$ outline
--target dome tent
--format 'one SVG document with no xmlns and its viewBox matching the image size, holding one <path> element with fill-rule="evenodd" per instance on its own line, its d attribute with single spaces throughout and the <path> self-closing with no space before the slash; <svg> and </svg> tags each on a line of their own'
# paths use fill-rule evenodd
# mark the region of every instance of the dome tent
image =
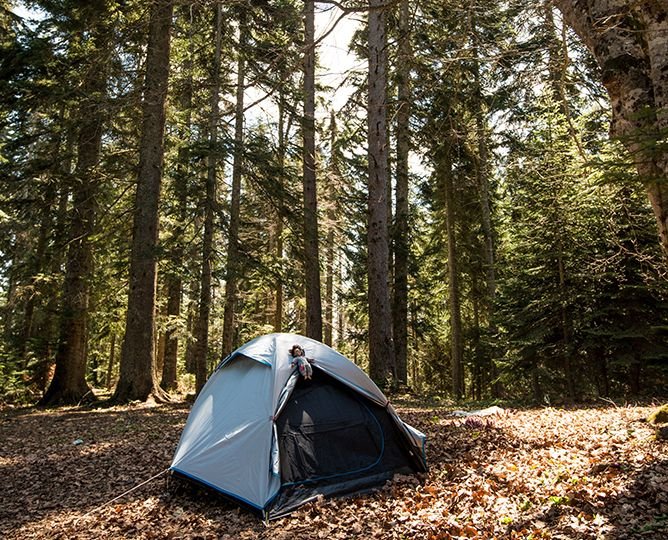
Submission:
<svg viewBox="0 0 668 540">
<path fill-rule="evenodd" d="M 427 470 L 424 450 L 425 436 L 401 420 L 379 388 L 354 363 L 324 344 L 298 335 L 277 333 L 259 337 L 247 343 L 228 356 L 220 363 L 199 394 L 187 419 L 170 468 L 176 474 L 209 486 L 270 518 L 278 517 L 321 495 L 336 495 L 358 493 L 382 484 L 397 472 L 409 473 Z M 309 381 L 301 377 L 289 352 L 293 344 L 299 344 L 312 361 L 313 377 Z"/>
</svg>

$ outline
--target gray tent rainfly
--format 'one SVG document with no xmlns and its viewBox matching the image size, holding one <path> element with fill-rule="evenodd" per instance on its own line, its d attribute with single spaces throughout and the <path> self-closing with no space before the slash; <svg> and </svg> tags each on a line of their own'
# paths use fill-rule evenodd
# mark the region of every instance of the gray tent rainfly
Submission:
<svg viewBox="0 0 668 540">
<path fill-rule="evenodd" d="M 209 379 L 194 404 L 186 423 L 171 465 L 173 473 L 199 482 L 227 495 L 270 518 L 278 517 L 319 496 L 360 493 L 381 485 L 396 473 L 413 473 L 427 470 L 424 448 L 425 436 L 401 420 L 381 391 L 360 368 L 333 349 L 317 341 L 294 334 L 277 333 L 259 337 L 245 344 L 223 360 Z M 308 380 L 300 376 L 289 351 L 294 344 L 300 344 L 313 365 L 313 377 Z"/>
</svg>

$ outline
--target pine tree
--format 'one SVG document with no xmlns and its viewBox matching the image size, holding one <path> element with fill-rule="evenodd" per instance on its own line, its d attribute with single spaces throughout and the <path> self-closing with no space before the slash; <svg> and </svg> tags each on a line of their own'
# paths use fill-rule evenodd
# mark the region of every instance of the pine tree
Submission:
<svg viewBox="0 0 668 540">
<path fill-rule="evenodd" d="M 388 286 L 389 240 L 388 203 L 388 186 L 389 180 L 387 138 L 387 94 L 386 8 L 382 1 L 374 0 L 369 2 L 368 29 L 368 51 L 369 63 L 368 86 L 368 176 L 368 292 L 369 326 L 369 374 L 373 380 L 384 386 L 391 367 L 394 363 L 394 352 L 392 338 L 392 319 Z"/>
<path fill-rule="evenodd" d="M 130 266 L 130 282 L 125 333 L 121 354 L 120 377 L 113 397 L 115 401 L 145 400 L 151 395 L 164 398 L 156 379 L 155 366 L 155 313 L 158 224 L 158 207 L 163 169 L 163 147 L 165 116 L 165 106 L 169 68 L 170 36 L 173 7 L 173 0 L 155 0 L 151 5 L 147 54 L 141 137 L 139 152 L 139 163 Z"/>
<path fill-rule="evenodd" d="M 94 397 L 86 381 L 88 322 L 90 302 L 90 286 L 93 270 L 93 257 L 91 238 L 95 230 L 97 195 L 99 180 L 96 168 L 99 163 L 104 120 L 111 28 L 109 24 L 110 5 L 104 4 L 93 9 L 86 5 L 76 11 L 82 19 L 76 21 L 82 29 L 86 27 L 93 28 L 90 45 L 83 43 L 79 45 L 89 50 L 89 57 L 94 61 L 89 64 L 83 77 L 83 96 L 77 116 L 79 127 L 77 138 L 77 162 L 73 176 L 73 200 L 64 285 L 60 335 L 56 359 L 56 370 L 48 390 L 40 401 L 41 405 L 74 404 Z M 84 39 L 82 31 L 80 39 Z"/>
<path fill-rule="evenodd" d="M 209 146 L 207 158 L 206 184 L 204 204 L 204 226 L 202 246 L 202 256 L 199 307 L 195 336 L 196 342 L 195 351 L 196 391 L 199 392 L 203 387 L 207 378 L 207 364 L 209 337 L 209 329 L 211 306 L 211 295 L 214 252 L 214 218 L 216 205 L 218 150 L 217 146 L 218 136 L 219 107 L 221 80 L 222 14 L 222 5 L 217 1 L 215 12 L 214 51 L 208 129 L 208 140 Z"/>
<path fill-rule="evenodd" d="M 322 342 L 322 309 L 320 276 L 318 218 L 315 131 L 315 78 L 316 56 L 314 12 L 314 0 L 305 0 L 304 7 L 304 112 L 302 123 L 303 141 L 303 193 L 304 209 L 303 213 L 304 233 L 304 257 L 306 304 L 306 336 Z"/>
</svg>

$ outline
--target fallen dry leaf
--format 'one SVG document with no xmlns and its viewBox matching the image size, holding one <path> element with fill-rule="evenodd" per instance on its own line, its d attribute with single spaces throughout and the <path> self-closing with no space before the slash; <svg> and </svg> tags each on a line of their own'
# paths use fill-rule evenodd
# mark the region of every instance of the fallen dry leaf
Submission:
<svg viewBox="0 0 668 540">
<path fill-rule="evenodd" d="M 264 525 L 257 517 L 206 489 L 172 489 L 166 474 L 107 506 L 106 502 L 168 467 L 188 412 L 187 405 L 133 406 L 94 410 L 62 409 L 43 411 L 34 409 L 0 410 L 0 537 L 8 539 L 219 539 L 253 539 L 282 540 L 322 538 L 443 539 L 653 539 L 668 538 L 668 443 L 656 439 L 653 427 L 642 421 L 651 412 L 651 407 L 557 409 L 551 408 L 513 411 L 474 423 L 450 416 L 445 408 L 396 406 L 404 419 L 428 435 L 429 473 L 418 476 L 401 476 L 372 494 L 350 498 L 319 500 L 303 507 L 290 516 Z"/>
</svg>

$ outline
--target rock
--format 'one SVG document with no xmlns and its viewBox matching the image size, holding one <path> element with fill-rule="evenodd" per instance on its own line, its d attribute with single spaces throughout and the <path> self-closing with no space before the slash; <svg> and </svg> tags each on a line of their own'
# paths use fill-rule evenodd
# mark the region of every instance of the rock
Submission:
<svg viewBox="0 0 668 540">
<path fill-rule="evenodd" d="M 659 408 L 654 411 L 648 416 L 647 421 L 652 424 L 657 424 L 668 423 L 668 403 Z"/>
<path fill-rule="evenodd" d="M 485 409 L 470 411 L 456 410 L 451 412 L 449 416 L 463 417 L 478 416 L 482 416 L 501 415 L 505 413 L 505 410 L 497 406 L 492 406 Z"/>
</svg>

